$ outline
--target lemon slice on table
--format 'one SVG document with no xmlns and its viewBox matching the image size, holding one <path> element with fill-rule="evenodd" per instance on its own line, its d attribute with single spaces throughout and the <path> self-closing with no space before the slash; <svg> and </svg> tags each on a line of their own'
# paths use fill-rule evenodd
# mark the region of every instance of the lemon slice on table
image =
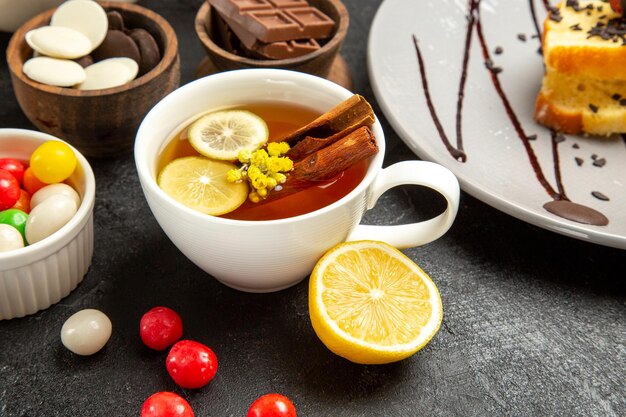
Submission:
<svg viewBox="0 0 626 417">
<path fill-rule="evenodd" d="M 359 241 L 339 244 L 327 252 L 317 263 L 311 275 L 309 285 L 309 313 L 314 330 L 322 342 L 334 353 L 356 363 L 365 364 L 383 364 L 405 359 L 424 347 L 437 332 L 442 320 L 442 306 L 438 289 L 428 275 L 410 259 L 395 248 L 383 242 L 369 241 Z"/>
<path fill-rule="evenodd" d="M 157 183 L 170 197 L 190 208 L 209 215 L 220 215 L 233 211 L 247 199 L 248 187 L 246 182 L 234 183 L 227 181 L 226 176 L 228 171 L 237 168 L 234 164 L 223 161 L 218 161 L 199 156 L 191 156 L 176 159 L 165 166 L 159 175 Z"/>
<path fill-rule="evenodd" d="M 255 114 L 244 110 L 226 110 L 210 113 L 193 122 L 188 131 L 189 142 L 200 154 L 211 158 L 223 160 L 236 160 L 240 151 L 244 150 L 255 151 L 267 142 L 269 134 L 268 126 L 264 120 Z"/>
</svg>

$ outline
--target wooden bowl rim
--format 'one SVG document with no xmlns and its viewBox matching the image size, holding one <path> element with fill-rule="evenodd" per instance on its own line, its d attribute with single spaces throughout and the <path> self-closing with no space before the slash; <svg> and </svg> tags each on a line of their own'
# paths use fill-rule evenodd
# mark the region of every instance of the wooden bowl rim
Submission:
<svg viewBox="0 0 626 417">
<path fill-rule="evenodd" d="M 344 40 L 347 33 L 349 22 L 349 16 L 344 4 L 339 0 L 326 0 L 338 10 L 340 18 L 337 30 L 330 40 L 318 50 L 298 57 L 277 60 L 265 59 L 254 59 L 234 54 L 222 48 L 213 41 L 207 32 L 205 25 L 205 16 L 210 10 L 210 5 L 208 0 L 206 0 L 197 12 L 195 20 L 195 26 L 196 32 L 201 42 L 208 48 L 216 54 L 227 60 L 251 66 L 268 67 L 288 67 L 310 61 L 334 48 Z"/>
<path fill-rule="evenodd" d="M 174 30 L 167 20 L 158 14 L 148 9 L 133 3 L 126 3 L 103 1 L 97 1 L 106 10 L 126 11 L 142 15 L 153 22 L 163 30 L 165 37 L 171 40 L 164 45 L 164 53 L 159 63 L 147 73 L 123 85 L 106 89 L 90 90 L 80 90 L 69 87 L 52 86 L 37 82 L 31 79 L 23 73 L 22 68 L 24 62 L 19 55 L 20 46 L 25 43 L 25 35 L 28 31 L 42 26 L 49 21 L 56 8 L 51 9 L 41 13 L 28 20 L 14 33 L 9 42 L 6 53 L 7 61 L 11 72 L 22 82 L 37 90 L 56 95 L 71 97 L 90 97 L 112 95 L 121 93 L 149 83 L 165 71 L 178 56 L 178 41 Z"/>
</svg>

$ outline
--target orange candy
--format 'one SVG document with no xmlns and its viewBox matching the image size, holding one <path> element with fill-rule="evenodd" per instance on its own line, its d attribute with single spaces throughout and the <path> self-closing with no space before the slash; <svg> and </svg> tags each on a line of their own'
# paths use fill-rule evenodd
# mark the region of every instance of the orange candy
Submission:
<svg viewBox="0 0 626 417">
<path fill-rule="evenodd" d="M 29 167 L 24 171 L 23 185 L 26 190 L 32 195 L 41 188 L 48 185 L 37 178 L 34 173 L 31 167 Z"/>
<path fill-rule="evenodd" d="M 21 189 L 20 197 L 16 203 L 12 208 L 21 210 L 22 211 L 26 213 L 30 213 L 30 204 L 31 196 L 29 192 L 27 190 Z"/>
</svg>

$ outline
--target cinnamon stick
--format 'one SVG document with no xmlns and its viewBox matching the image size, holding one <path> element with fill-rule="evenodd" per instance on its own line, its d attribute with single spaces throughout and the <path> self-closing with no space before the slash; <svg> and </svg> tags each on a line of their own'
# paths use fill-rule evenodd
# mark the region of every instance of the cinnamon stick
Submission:
<svg viewBox="0 0 626 417">
<path fill-rule="evenodd" d="M 315 152 L 320 149 L 333 143 L 359 128 L 373 124 L 375 120 L 374 113 L 370 105 L 362 96 L 355 94 L 303 127 L 281 139 L 291 144 L 292 148 L 287 155 L 294 161 L 299 160 Z"/>
<path fill-rule="evenodd" d="M 292 194 L 334 178 L 353 165 L 370 157 L 378 152 L 378 148 L 374 135 L 366 125 L 349 133 L 337 141 L 317 151 L 305 158 L 295 163 L 293 169 L 289 174 L 286 182 L 282 185 L 280 190 L 276 189 L 270 192 L 267 198 L 256 204 L 272 201 Z"/>
</svg>

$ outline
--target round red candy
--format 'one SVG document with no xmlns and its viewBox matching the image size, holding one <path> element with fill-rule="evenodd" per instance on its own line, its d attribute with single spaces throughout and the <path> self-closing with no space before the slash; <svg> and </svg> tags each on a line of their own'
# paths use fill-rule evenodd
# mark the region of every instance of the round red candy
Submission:
<svg viewBox="0 0 626 417">
<path fill-rule="evenodd" d="M 159 351 L 164 350 L 181 338 L 183 333 L 183 325 L 181 317 L 173 310 L 169 308 L 160 306 L 152 309 L 143 315 L 140 321 L 140 336 L 144 344 L 150 348 Z"/>
<path fill-rule="evenodd" d="M 20 185 L 18 181 L 9 171 L 0 168 L 0 211 L 2 211 L 11 208 L 15 205 L 19 198 L 21 191 Z"/>
<path fill-rule="evenodd" d="M 195 417 L 192 408 L 186 400 L 177 394 L 170 392 L 157 392 L 144 401 L 141 411 L 141 417 Z"/>
<path fill-rule="evenodd" d="M 248 411 L 247 417 L 296 417 L 296 410 L 294 405 L 288 398 L 283 395 L 275 393 L 271 393 L 262 396 L 253 402 Z"/>
<path fill-rule="evenodd" d="M 13 158 L 0 158 L 0 169 L 3 169 L 11 173 L 16 179 L 18 183 L 22 184 L 25 168 L 24 164 L 20 161 Z"/>
<path fill-rule="evenodd" d="M 213 379 L 217 371 L 218 363 L 215 353 L 208 347 L 198 342 L 190 340 L 182 340 L 173 345 L 166 359 L 166 367 L 168 372 L 174 381 L 180 386 L 184 388 L 191 389 L 201 388 Z"/>
</svg>

